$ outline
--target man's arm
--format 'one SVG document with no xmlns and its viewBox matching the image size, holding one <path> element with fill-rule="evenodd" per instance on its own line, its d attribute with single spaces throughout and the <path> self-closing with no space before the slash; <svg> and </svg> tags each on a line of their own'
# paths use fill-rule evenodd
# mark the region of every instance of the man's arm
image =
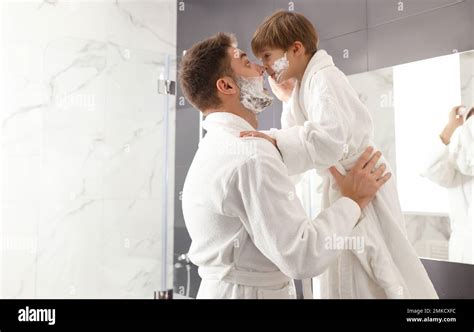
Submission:
<svg viewBox="0 0 474 332">
<path fill-rule="evenodd" d="M 377 190 L 388 180 L 388 176 L 376 178 L 380 173 L 380 168 L 375 174 L 368 171 L 377 157 L 370 158 L 370 152 L 364 154 L 359 164 L 345 177 L 337 173 L 336 181 L 343 186 L 341 190 L 344 196 L 323 211 L 313 220 L 309 219 L 296 195 L 295 187 L 286 174 L 286 169 L 281 160 L 264 155 L 251 158 L 237 169 L 230 181 L 223 208 L 225 213 L 241 218 L 254 243 L 261 252 L 276 264 L 283 273 L 295 279 L 302 279 L 315 276 L 323 272 L 334 259 L 339 255 L 340 251 L 327 245 L 332 236 L 348 236 L 359 219 L 361 210 L 374 196 Z"/>
</svg>

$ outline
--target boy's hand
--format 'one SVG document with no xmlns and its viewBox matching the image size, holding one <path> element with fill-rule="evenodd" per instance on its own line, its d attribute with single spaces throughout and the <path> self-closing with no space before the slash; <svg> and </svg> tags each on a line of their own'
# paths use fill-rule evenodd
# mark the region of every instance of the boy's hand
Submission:
<svg viewBox="0 0 474 332">
<path fill-rule="evenodd" d="M 243 131 L 241 132 L 240 133 L 240 137 L 258 137 L 263 138 L 269 141 L 278 149 L 277 142 L 275 139 L 264 133 L 257 131 Z"/>
<path fill-rule="evenodd" d="M 270 75 L 268 79 L 268 80 L 273 93 L 279 100 L 283 102 L 287 102 L 291 97 L 291 96 L 296 84 L 296 80 L 294 79 L 290 79 L 281 83 L 277 83 Z"/>
<path fill-rule="evenodd" d="M 334 177 L 340 189 L 343 196 L 350 198 L 356 202 L 360 207 L 362 209 L 367 206 L 374 197 L 376 193 L 391 177 L 391 173 L 384 174 L 386 168 L 385 164 L 380 165 L 376 170 L 374 168 L 381 155 L 379 151 L 372 155 L 373 148 L 369 146 L 358 160 L 355 166 L 344 176 L 338 172 L 334 166 L 330 168 L 330 172 Z"/>
</svg>

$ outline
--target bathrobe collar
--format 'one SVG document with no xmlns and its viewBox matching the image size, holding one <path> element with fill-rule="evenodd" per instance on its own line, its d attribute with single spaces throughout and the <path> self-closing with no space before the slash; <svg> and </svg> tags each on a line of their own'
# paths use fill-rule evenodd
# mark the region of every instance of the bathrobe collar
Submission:
<svg viewBox="0 0 474 332">
<path fill-rule="evenodd" d="M 312 77 L 315 73 L 327 67 L 334 66 L 334 63 L 332 58 L 325 50 L 321 49 L 314 54 L 309 62 L 305 71 L 301 83 L 302 88 L 306 85 L 306 81 Z"/>
<path fill-rule="evenodd" d="M 256 130 L 246 120 L 239 116 L 232 113 L 226 112 L 214 112 L 207 116 L 202 124 L 203 128 L 207 131 L 217 129 L 235 132 L 246 131 L 252 131 Z"/>
<path fill-rule="evenodd" d="M 308 120 L 308 115 L 307 110 L 310 104 L 312 96 L 308 91 L 311 91 L 310 84 L 316 73 L 326 68 L 335 66 L 332 57 L 324 50 L 320 48 L 313 56 L 307 66 L 305 71 L 300 85 L 297 92 L 296 90 L 294 96 L 299 103 L 298 107 L 300 108 L 305 120 Z"/>
</svg>

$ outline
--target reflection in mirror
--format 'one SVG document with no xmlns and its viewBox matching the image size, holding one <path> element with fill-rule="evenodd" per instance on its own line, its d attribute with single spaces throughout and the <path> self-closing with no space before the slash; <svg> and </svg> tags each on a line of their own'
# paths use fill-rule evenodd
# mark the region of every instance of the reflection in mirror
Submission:
<svg viewBox="0 0 474 332">
<path fill-rule="evenodd" d="M 474 264 L 473 206 L 474 146 L 474 110 L 473 94 L 474 50 L 405 64 L 350 76 L 350 82 L 370 111 L 374 120 L 375 134 L 375 142 L 394 167 L 400 198 L 401 207 L 404 212 L 408 235 L 419 255 L 423 257 Z"/>
</svg>

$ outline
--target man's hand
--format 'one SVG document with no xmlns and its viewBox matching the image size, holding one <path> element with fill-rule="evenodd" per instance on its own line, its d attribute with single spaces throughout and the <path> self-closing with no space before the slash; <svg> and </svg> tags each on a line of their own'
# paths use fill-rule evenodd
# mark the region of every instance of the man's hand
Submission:
<svg viewBox="0 0 474 332">
<path fill-rule="evenodd" d="M 291 97 L 293 91 L 296 84 L 296 80 L 294 79 L 290 79 L 281 83 L 277 83 L 270 75 L 268 79 L 268 80 L 273 93 L 279 100 L 283 102 L 287 102 Z"/>
<path fill-rule="evenodd" d="M 448 119 L 448 123 L 445 127 L 440 135 L 442 142 L 446 145 L 450 143 L 450 140 L 453 134 L 457 128 L 463 125 L 464 121 L 464 116 L 460 114 L 461 108 L 465 106 L 460 105 L 462 106 L 457 106 L 451 109 L 449 113 Z"/>
<path fill-rule="evenodd" d="M 360 157 L 353 168 L 344 176 L 338 172 L 334 166 L 330 168 L 330 172 L 334 177 L 340 189 L 343 196 L 350 198 L 356 202 L 360 207 L 362 209 L 368 205 L 370 201 L 374 198 L 376 193 L 391 177 L 391 173 L 384 174 L 386 168 L 385 164 L 380 165 L 377 169 L 373 169 L 382 155 L 379 151 L 372 155 L 373 148 L 369 147 Z"/>
<path fill-rule="evenodd" d="M 240 132 L 240 137 L 258 137 L 263 138 L 269 141 L 278 149 L 277 142 L 275 139 L 268 135 L 264 133 L 257 131 L 244 131 Z"/>
</svg>

